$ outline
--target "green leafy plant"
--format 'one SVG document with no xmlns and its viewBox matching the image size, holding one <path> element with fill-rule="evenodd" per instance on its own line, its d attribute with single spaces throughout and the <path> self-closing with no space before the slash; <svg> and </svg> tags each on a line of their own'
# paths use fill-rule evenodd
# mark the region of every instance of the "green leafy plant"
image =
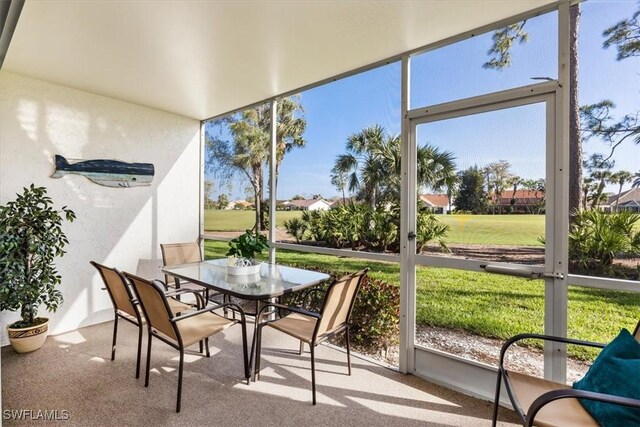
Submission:
<svg viewBox="0 0 640 427">
<path fill-rule="evenodd" d="M 265 236 L 257 232 L 254 233 L 252 230 L 246 230 L 245 233 L 231 240 L 229 243 L 230 248 L 226 255 L 249 260 L 254 258 L 256 254 L 260 254 L 261 252 L 269 247 Z"/>
<path fill-rule="evenodd" d="M 367 349 L 386 349 L 398 343 L 399 331 L 400 296 L 398 287 L 381 280 L 366 277 L 362 285 L 354 306 L 351 321 L 351 334 L 354 344 Z"/>
<path fill-rule="evenodd" d="M 394 251 L 398 248 L 399 238 L 399 210 L 392 209 L 390 210 L 382 206 L 374 208 L 366 206 L 364 214 L 364 221 L 360 224 L 360 228 L 359 232 L 361 240 L 366 248 L 373 251 L 380 251 L 385 252 L 390 250 Z"/>
<path fill-rule="evenodd" d="M 585 210 L 577 213 L 568 236 L 569 242 L 570 259 L 576 263 L 580 272 L 591 273 L 611 273 L 614 259 L 620 255 L 640 255 L 640 232 L 635 230 L 635 226 L 640 220 L 640 215 L 630 212 L 608 213 L 597 210 Z"/>
<path fill-rule="evenodd" d="M 400 211 L 399 206 L 384 206 L 372 207 L 366 204 L 349 203 L 326 211 L 304 211 L 299 219 L 291 220 L 284 223 L 287 230 L 297 241 L 301 240 L 303 235 L 327 247 L 338 248 L 349 248 L 353 250 L 366 250 L 382 252 L 398 252 L 400 247 L 400 235 L 399 231 L 400 217 Z M 443 251 L 449 251 L 444 240 L 449 232 L 450 227 L 442 222 L 435 216 L 422 207 L 417 217 L 417 248 L 420 252 L 426 244 L 433 241 L 437 242 Z"/>
<path fill-rule="evenodd" d="M 301 219 L 297 218 L 293 218 L 284 222 L 283 225 L 286 230 L 288 234 L 295 238 L 296 242 L 298 243 L 303 240 L 306 229 L 306 225 Z"/>
<path fill-rule="evenodd" d="M 22 319 L 9 326 L 18 328 L 36 325 L 45 322 L 37 317 L 38 306 L 42 304 L 50 311 L 55 312 L 63 300 L 62 295 L 56 288 L 62 281 L 54 262 L 55 258 L 65 255 L 64 247 L 69 243 L 62 229 L 64 219 L 71 222 L 76 218 L 74 212 L 65 206 L 59 210 L 54 209 L 52 199 L 47 196 L 46 188 L 32 185 L 24 189 L 23 193 L 17 195 L 17 199 L 8 203 L 0 208 L 0 310 L 20 311 Z"/>
<path fill-rule="evenodd" d="M 399 314 L 400 296 L 398 286 L 384 281 L 366 276 L 362 284 L 354 305 L 351 318 L 350 334 L 351 342 L 356 346 L 368 351 L 381 349 L 385 350 L 398 343 L 399 333 Z M 326 273 L 331 276 L 331 280 L 317 288 L 324 292 L 295 293 L 283 297 L 283 303 L 287 305 L 302 306 L 307 309 L 316 312 L 320 310 L 326 289 L 332 280 L 342 277 L 344 273 L 324 269 L 311 265 L 301 265 L 297 267 Z M 302 297 L 309 296 L 305 301 Z"/>
<path fill-rule="evenodd" d="M 440 247 L 442 252 L 450 252 L 450 251 L 444 240 L 450 229 L 449 225 L 443 223 L 432 214 L 423 209 L 422 208 L 417 217 L 417 230 L 416 247 L 417 253 L 421 252 L 426 244 L 432 241 L 437 241 Z"/>
</svg>

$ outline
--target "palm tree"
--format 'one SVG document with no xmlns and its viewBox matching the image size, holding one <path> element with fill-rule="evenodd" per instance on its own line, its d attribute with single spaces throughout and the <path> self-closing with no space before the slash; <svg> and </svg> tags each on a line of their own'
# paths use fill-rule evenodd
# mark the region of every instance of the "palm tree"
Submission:
<svg viewBox="0 0 640 427">
<path fill-rule="evenodd" d="M 498 204 L 502 194 L 507 186 L 512 175 L 510 171 L 511 165 L 507 160 L 500 160 L 499 161 L 488 164 L 483 170 L 487 180 L 488 193 L 492 199 L 492 213 L 495 214 L 495 206 Z"/>
<path fill-rule="evenodd" d="M 337 173 L 345 174 L 347 178 L 347 189 L 373 208 L 385 202 L 397 202 L 400 197 L 401 175 L 401 140 L 399 135 L 391 136 L 381 125 L 374 125 L 351 135 L 348 139 L 346 145 L 347 153 L 339 155 L 336 160 L 333 170 Z M 434 147 L 426 145 L 417 148 L 417 173 L 418 185 L 429 186 L 435 190 L 439 190 L 445 187 L 453 187 L 456 177 L 453 153 L 444 152 Z"/>
<path fill-rule="evenodd" d="M 347 140 L 346 147 L 347 153 L 338 156 L 334 166 L 335 172 L 346 174 L 348 190 L 353 193 L 357 193 L 359 198 L 368 202 L 372 207 L 376 206 L 381 185 L 385 180 L 385 163 L 384 159 L 386 148 L 393 143 L 384 128 L 378 124 L 351 135 Z"/>
<path fill-rule="evenodd" d="M 595 209 L 602 200 L 603 191 L 606 184 L 610 179 L 615 161 L 604 159 L 603 155 L 599 153 L 593 153 L 583 163 L 584 168 L 589 172 L 589 176 L 594 184 L 593 193 L 591 199 L 591 209 Z"/>
<path fill-rule="evenodd" d="M 297 94 L 286 98 L 279 99 L 276 106 L 276 190 L 278 187 L 278 178 L 284 155 L 297 148 L 304 148 L 307 142 L 303 135 L 307 127 L 307 122 L 303 117 L 304 109 Z M 260 117 L 258 123 L 261 129 L 266 133 L 270 135 L 271 129 L 271 104 L 264 104 L 253 109 Z M 264 210 L 260 210 L 260 229 L 265 230 L 267 226 L 264 216 Z M 270 153 L 271 142 L 271 138 L 267 138 L 266 143 L 267 153 Z M 259 200 L 264 200 L 263 189 Z M 268 154 L 263 161 L 267 163 L 269 159 Z"/>
<path fill-rule="evenodd" d="M 268 157 L 269 152 L 268 148 L 269 134 L 262 128 L 258 125 L 260 116 L 255 108 L 241 113 L 241 119 L 230 124 L 230 130 L 235 142 L 233 146 L 233 152 L 228 161 L 234 166 L 243 172 L 249 181 L 254 192 L 255 198 L 255 223 L 254 228 L 256 232 L 260 230 L 261 218 L 261 203 L 263 191 L 263 165 L 264 159 Z"/>
<path fill-rule="evenodd" d="M 597 186 L 592 200 L 591 201 L 591 209 L 596 209 L 599 204 L 603 201 L 603 193 L 606 183 L 610 182 L 612 174 L 610 170 L 597 170 L 591 173 L 591 177 L 596 181 L 599 182 Z"/>
<path fill-rule="evenodd" d="M 248 178 L 255 196 L 256 214 L 257 222 L 255 226 L 256 230 L 267 228 L 262 205 L 265 189 L 263 171 L 270 157 L 271 104 L 262 104 L 258 106 L 224 118 L 212 123 L 214 125 L 206 131 L 206 151 L 208 158 L 208 167 L 215 175 L 224 180 L 231 179 L 236 173 L 240 173 Z M 277 104 L 276 149 L 276 181 L 285 154 L 296 148 L 306 146 L 306 141 L 303 136 L 306 126 L 306 121 L 302 115 L 303 109 L 297 96 L 280 99 Z M 217 126 L 221 128 L 224 123 L 228 126 L 233 140 L 227 141 L 220 135 L 215 135 L 213 129 Z"/>
<path fill-rule="evenodd" d="M 455 188 L 457 181 L 457 175 L 454 162 L 455 158 L 451 152 L 445 151 L 440 151 L 438 148 L 427 145 L 425 145 L 417 148 L 417 180 L 419 185 L 425 185 L 430 187 L 435 191 L 440 191 L 444 188 L 451 189 Z M 396 171 L 400 177 L 400 166 L 398 162 Z M 399 154 L 400 148 L 398 143 L 398 153 Z"/>
<path fill-rule="evenodd" d="M 592 177 L 588 176 L 584 178 L 582 188 L 583 195 L 582 196 L 582 207 L 581 205 L 582 210 L 587 210 L 587 204 L 589 200 L 589 196 L 593 194 L 597 187 L 595 180 Z"/>
<path fill-rule="evenodd" d="M 519 185 L 523 183 L 523 179 L 520 177 L 516 175 L 512 175 L 508 178 L 507 179 L 506 184 L 510 186 L 513 186 L 513 191 L 512 196 L 510 200 L 510 204 L 512 208 L 512 212 L 517 200 L 516 197 L 516 193 Z"/>
<path fill-rule="evenodd" d="M 636 172 L 638 173 L 634 174 L 634 179 L 632 185 L 633 188 L 640 188 L 640 172 Z"/>
<path fill-rule="evenodd" d="M 347 204 L 346 203 L 346 199 L 345 190 L 347 186 L 347 176 L 345 173 L 338 171 L 335 167 L 332 168 L 330 176 L 331 180 L 331 184 L 335 186 L 342 193 L 342 197 L 343 205 Z"/>
<path fill-rule="evenodd" d="M 619 189 L 617 194 L 616 203 L 616 212 L 619 212 L 619 204 L 620 198 L 622 191 L 623 186 L 627 183 L 632 182 L 634 175 L 630 172 L 622 170 L 612 174 L 609 180 L 610 183 L 619 185 Z"/>
<path fill-rule="evenodd" d="M 276 151 L 276 182 L 285 153 L 289 153 L 296 148 L 304 148 L 307 142 L 303 136 L 306 129 L 306 121 L 302 115 L 305 110 L 299 100 L 299 96 L 292 96 L 285 98 L 279 99 L 277 103 Z"/>
</svg>

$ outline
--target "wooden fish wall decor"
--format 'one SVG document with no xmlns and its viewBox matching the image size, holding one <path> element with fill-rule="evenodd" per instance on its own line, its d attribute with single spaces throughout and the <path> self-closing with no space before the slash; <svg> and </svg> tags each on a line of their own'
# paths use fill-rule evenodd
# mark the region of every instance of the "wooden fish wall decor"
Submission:
<svg viewBox="0 0 640 427">
<path fill-rule="evenodd" d="M 103 186 L 121 188 L 126 188 L 140 186 L 147 186 L 151 185 L 154 175 L 154 165 L 149 163 L 130 163 L 114 160 L 96 159 L 98 160 L 68 160 L 64 157 L 59 155 L 55 155 L 55 169 L 52 178 L 60 178 L 68 174 L 76 174 L 84 176 L 95 183 Z"/>
</svg>

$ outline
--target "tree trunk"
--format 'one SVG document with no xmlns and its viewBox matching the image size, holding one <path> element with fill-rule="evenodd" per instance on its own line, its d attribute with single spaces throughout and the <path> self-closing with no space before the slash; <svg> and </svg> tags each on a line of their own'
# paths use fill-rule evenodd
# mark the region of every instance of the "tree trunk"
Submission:
<svg viewBox="0 0 640 427">
<path fill-rule="evenodd" d="M 604 189 L 606 183 L 604 177 L 600 182 L 597 188 L 594 198 L 591 203 L 591 209 L 596 209 L 598 205 L 600 202 Z"/>
<path fill-rule="evenodd" d="M 260 227 L 259 230 L 262 231 L 267 229 L 265 215 L 265 210 L 263 209 L 264 195 L 264 189 L 265 187 L 264 182 L 264 178 L 262 168 L 260 170 L 258 177 L 260 183 L 259 186 L 260 189 L 256 204 L 260 206 L 260 213 L 259 217 L 260 219 L 259 223 Z"/>
<path fill-rule="evenodd" d="M 625 182 L 620 182 L 620 184 L 618 194 L 616 200 L 616 207 L 615 212 L 618 213 L 619 211 L 619 202 L 622 191 L 622 190 L 624 183 Z"/>
<path fill-rule="evenodd" d="M 374 210 L 376 206 L 377 200 L 376 190 L 375 188 L 371 190 L 370 197 L 370 202 L 372 210 Z"/>
<path fill-rule="evenodd" d="M 24 265 L 25 271 L 25 282 L 24 286 L 28 288 L 30 287 L 32 278 L 31 276 L 33 263 L 32 260 L 32 255 L 29 254 L 29 241 L 27 236 L 22 243 L 22 250 L 25 255 L 25 261 Z M 24 302 L 21 307 L 21 317 L 23 321 L 27 322 L 29 326 L 33 324 L 35 316 L 34 313 L 34 307 L 37 311 L 37 308 L 30 302 Z"/>
<path fill-rule="evenodd" d="M 257 234 L 260 230 L 261 220 L 261 204 L 262 192 L 261 185 L 262 181 L 260 177 L 262 172 L 261 164 L 253 166 L 253 175 L 255 178 L 252 183 L 253 188 L 254 192 L 255 219 L 254 230 Z"/>
<path fill-rule="evenodd" d="M 24 303 L 21 308 L 21 317 L 23 321 L 28 324 L 21 327 L 33 325 L 37 314 L 37 305 L 30 303 Z"/>
<path fill-rule="evenodd" d="M 582 142 L 580 126 L 578 90 L 578 33 L 580 13 L 579 4 L 576 4 L 570 7 L 570 62 L 569 79 L 570 106 L 569 119 L 570 123 L 569 146 L 569 202 L 570 222 L 572 224 L 575 216 L 574 213 L 579 210 L 582 205 L 581 201 L 582 195 Z"/>
<path fill-rule="evenodd" d="M 276 150 L 276 154 L 275 177 L 275 188 L 270 190 L 269 198 L 275 197 L 277 201 L 277 190 L 278 186 L 279 172 L 282 162 L 285 150 L 284 144 L 277 143 L 278 145 L 278 150 Z M 263 215 L 261 219 L 261 224 L 262 230 L 267 230 L 268 228 L 265 220 Z M 270 220 L 273 218 L 273 213 L 269 212 Z M 282 155 L 278 155 L 281 149 Z"/>
</svg>

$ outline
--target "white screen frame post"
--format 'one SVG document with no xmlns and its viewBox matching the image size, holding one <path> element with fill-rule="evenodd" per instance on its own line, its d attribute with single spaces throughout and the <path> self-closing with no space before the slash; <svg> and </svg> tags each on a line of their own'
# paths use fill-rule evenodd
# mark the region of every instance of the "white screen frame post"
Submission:
<svg viewBox="0 0 640 427">
<path fill-rule="evenodd" d="M 558 8 L 558 88 L 556 89 L 555 106 L 547 109 L 548 119 L 551 114 L 555 114 L 555 149 L 552 158 L 547 157 L 547 179 L 554 182 L 547 182 L 547 188 L 551 188 L 552 194 L 547 206 L 553 213 L 551 224 L 547 224 L 547 242 L 553 242 L 549 248 L 551 252 L 545 262 L 547 271 L 555 273 L 551 279 L 546 280 L 545 291 L 545 334 L 563 337 L 567 337 L 568 297 L 568 236 L 569 204 L 568 200 L 569 188 L 568 182 L 569 170 L 569 117 L 570 53 L 570 17 L 569 10 L 571 2 L 562 2 Z M 544 341 L 544 378 L 565 384 L 567 371 L 566 366 L 567 359 L 566 344 Z"/>
<path fill-rule="evenodd" d="M 399 370 L 404 373 L 411 373 L 415 371 L 415 317 L 416 283 L 415 259 L 416 245 L 415 240 L 408 239 L 409 233 L 416 233 L 416 190 L 417 174 L 415 158 L 416 158 L 416 145 L 412 144 L 411 131 L 411 121 L 407 115 L 410 104 L 410 57 L 407 55 L 402 58 L 401 83 L 401 109 L 402 113 L 401 132 L 401 178 L 400 263 L 401 286 L 400 291 L 400 331 Z"/>
</svg>

